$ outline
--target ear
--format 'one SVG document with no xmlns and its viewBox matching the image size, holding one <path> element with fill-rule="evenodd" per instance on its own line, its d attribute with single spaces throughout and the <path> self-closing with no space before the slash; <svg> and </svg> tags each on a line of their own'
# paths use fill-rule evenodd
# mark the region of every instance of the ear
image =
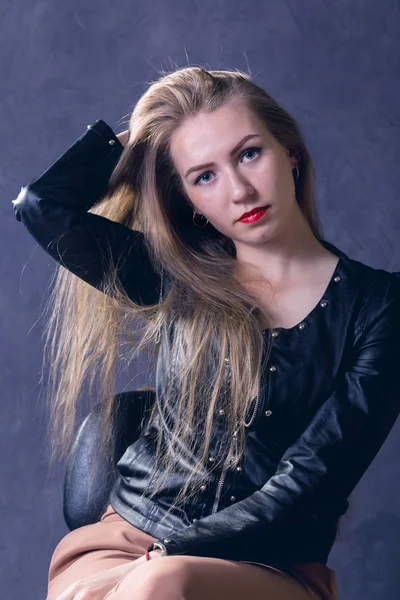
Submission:
<svg viewBox="0 0 400 600">
<path fill-rule="evenodd" d="M 191 201 L 189 197 L 185 191 L 183 191 L 183 197 L 185 201 L 192 210 L 196 211 L 196 208 Z"/>
<path fill-rule="evenodd" d="M 299 166 L 300 149 L 292 149 L 291 150 L 287 150 L 288 157 L 289 157 L 292 168 L 293 169 Z"/>
</svg>

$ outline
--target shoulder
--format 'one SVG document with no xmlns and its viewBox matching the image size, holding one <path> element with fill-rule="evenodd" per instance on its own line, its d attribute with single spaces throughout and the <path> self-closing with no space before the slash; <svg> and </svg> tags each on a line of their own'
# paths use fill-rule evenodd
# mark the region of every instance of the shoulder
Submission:
<svg viewBox="0 0 400 600">
<path fill-rule="evenodd" d="M 375 324 L 379 323 L 385 326 L 385 328 L 391 327 L 399 333 L 400 329 L 400 272 L 391 272 L 384 269 L 363 265 L 364 277 L 364 284 L 362 288 L 362 299 L 360 313 L 359 317 L 362 323 L 362 330 L 372 328 Z"/>
<path fill-rule="evenodd" d="M 364 289 L 364 297 L 365 305 L 368 306 L 378 308 L 386 303 L 399 302 L 400 298 L 400 272 L 391 272 L 385 269 L 375 268 L 365 265 L 367 269 L 366 274 L 366 285 Z"/>
<path fill-rule="evenodd" d="M 342 313 L 342 320 L 344 324 L 352 322 L 355 335 L 355 340 L 359 340 L 361 335 L 368 325 L 372 326 L 379 321 L 387 330 L 392 324 L 395 331 L 400 332 L 399 324 L 400 316 L 400 270 L 392 272 L 385 269 L 374 267 L 352 257 L 330 242 L 320 239 L 321 243 L 329 250 L 339 255 L 340 259 L 336 272 L 340 277 L 334 279 L 342 281 L 343 285 L 333 288 L 339 292 L 338 299 Z"/>
<path fill-rule="evenodd" d="M 352 280 L 354 287 L 362 296 L 366 303 L 376 301 L 383 298 L 387 294 L 397 297 L 400 290 L 400 271 L 396 271 L 392 272 L 382 268 L 377 268 L 358 260 L 350 257 L 341 252 L 344 257 L 344 261 L 346 273 L 349 281 Z"/>
<path fill-rule="evenodd" d="M 354 328 L 357 333 L 356 338 L 370 326 L 379 321 L 387 326 L 392 325 L 398 327 L 400 315 L 400 271 L 392 272 L 382 268 L 377 268 L 350 257 L 341 252 L 343 257 L 341 274 L 343 274 L 346 282 L 342 299 L 344 309 L 349 301 L 352 307 L 345 310 L 350 310 L 354 318 Z"/>
</svg>

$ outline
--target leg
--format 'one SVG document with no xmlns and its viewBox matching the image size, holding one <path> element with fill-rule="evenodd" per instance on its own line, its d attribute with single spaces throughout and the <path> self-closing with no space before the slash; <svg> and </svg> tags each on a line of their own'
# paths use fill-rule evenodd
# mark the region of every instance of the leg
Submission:
<svg viewBox="0 0 400 600">
<path fill-rule="evenodd" d="M 170 556 L 157 561 L 145 563 L 127 575 L 105 596 L 104 600 L 152 600 L 159 597 L 162 589 L 162 600 L 219 600 L 227 598 L 231 600 L 244 600 L 248 598 L 255 600 L 337 600 L 337 592 L 334 580 L 326 580 L 326 575 L 335 572 L 317 563 L 308 563 L 320 566 L 323 576 L 319 586 L 319 591 L 290 575 L 272 567 L 261 567 L 241 562 L 202 557 L 184 556 Z"/>
<path fill-rule="evenodd" d="M 69 532 L 61 539 L 54 552 L 51 560 L 48 577 L 48 589 L 46 600 L 55 600 L 74 582 L 94 574 L 132 561 L 140 557 L 155 538 L 144 532 L 134 527 L 117 514 L 110 504 L 99 522 L 79 528 Z"/>
</svg>

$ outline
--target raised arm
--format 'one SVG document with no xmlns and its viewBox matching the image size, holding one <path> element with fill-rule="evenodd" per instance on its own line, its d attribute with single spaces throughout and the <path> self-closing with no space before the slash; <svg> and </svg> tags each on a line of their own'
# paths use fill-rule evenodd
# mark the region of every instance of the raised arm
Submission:
<svg viewBox="0 0 400 600">
<path fill-rule="evenodd" d="M 121 224 L 96 214 L 87 212 L 105 192 L 110 177 L 123 151 L 124 132 L 117 137 L 111 128 L 99 118 L 45 171 L 26 186 L 22 186 L 19 195 L 13 202 L 15 218 L 23 223 L 36 242 L 57 262 L 97 289 L 103 281 L 107 264 L 105 249 L 111 254 L 115 265 L 120 265 L 118 272 L 122 285 L 132 300 L 140 304 L 152 304 L 158 301 L 161 281 L 150 260 L 143 232 L 132 230 Z"/>
</svg>

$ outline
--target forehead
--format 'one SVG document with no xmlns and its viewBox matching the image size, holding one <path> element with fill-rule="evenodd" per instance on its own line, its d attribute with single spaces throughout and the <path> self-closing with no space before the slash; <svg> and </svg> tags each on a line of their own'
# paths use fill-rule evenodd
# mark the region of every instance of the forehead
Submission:
<svg viewBox="0 0 400 600">
<path fill-rule="evenodd" d="M 172 157 L 179 170 L 184 171 L 195 164 L 215 160 L 221 155 L 228 155 L 231 149 L 246 135 L 252 133 L 257 133 L 268 139 L 272 137 L 263 123 L 240 101 L 234 100 L 226 104 L 210 113 L 203 112 L 187 118 L 184 122 L 174 133 L 171 139 L 170 149 Z"/>
</svg>

